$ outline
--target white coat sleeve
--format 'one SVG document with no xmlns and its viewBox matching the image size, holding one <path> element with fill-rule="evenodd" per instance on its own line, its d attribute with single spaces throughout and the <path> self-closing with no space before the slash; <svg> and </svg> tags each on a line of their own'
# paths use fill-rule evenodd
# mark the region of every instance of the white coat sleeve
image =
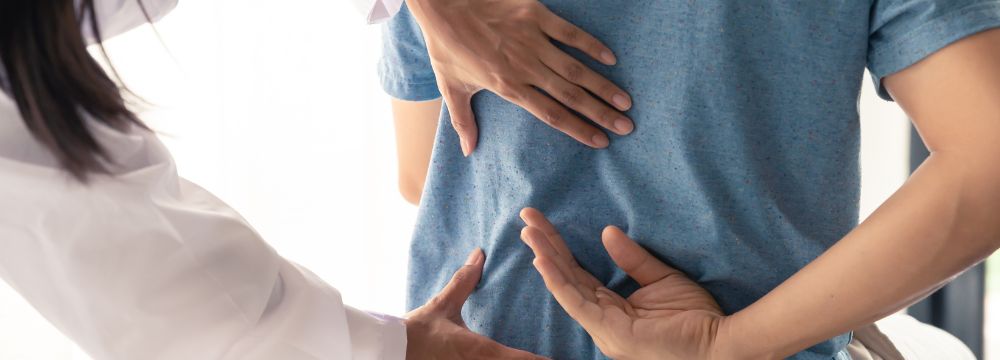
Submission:
<svg viewBox="0 0 1000 360">
<path fill-rule="evenodd" d="M 157 22 L 176 7 L 178 0 L 94 0 L 94 8 L 101 40 L 105 40 L 121 34 L 147 23 Z M 81 25 L 84 37 L 89 44 L 96 43 L 98 39 L 92 28 L 89 16 L 85 17 Z M 80 0 L 75 1 L 79 6 Z"/>
<path fill-rule="evenodd" d="M 355 5 L 366 17 L 366 21 L 370 24 L 374 24 L 386 21 L 398 13 L 404 1 L 405 0 L 352 0 Z"/>
<path fill-rule="evenodd" d="M 177 176 L 172 159 L 156 137 L 144 131 L 124 135 L 95 123 L 95 135 L 115 158 L 114 177 L 94 176 L 86 186 L 74 181 L 58 168 L 58 163 L 24 129 L 9 98 L 0 96 L 0 182 L 0 277 L 22 295 L 34 308 L 96 360 L 171 359 L 309 360 L 328 359 L 391 360 L 404 359 L 406 344 L 404 322 L 393 317 L 373 315 L 345 306 L 338 291 L 305 269 L 279 256 L 234 210 L 203 189 Z"/>
</svg>

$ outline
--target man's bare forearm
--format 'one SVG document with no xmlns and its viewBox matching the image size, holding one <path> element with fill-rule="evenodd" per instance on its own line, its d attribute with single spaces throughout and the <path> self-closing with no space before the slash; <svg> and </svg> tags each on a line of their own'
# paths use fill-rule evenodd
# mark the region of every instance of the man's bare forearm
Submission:
<svg viewBox="0 0 1000 360">
<path fill-rule="evenodd" d="M 867 324 L 910 305 L 993 253 L 1000 245 L 1000 154 L 1000 142 L 995 140 L 1000 132 L 1000 100 L 1000 30 L 992 30 L 958 42 L 908 69 L 884 79 L 888 90 L 912 119 L 932 154 L 901 188 L 867 220 L 821 256 L 756 303 L 726 319 L 724 338 L 729 339 L 742 354 L 754 358 L 787 356 L 823 340 Z"/>
<path fill-rule="evenodd" d="M 868 324 L 916 302 L 964 270 L 980 261 L 997 249 L 1000 238 L 1000 222 L 995 219 L 1000 209 L 1000 170 L 972 170 L 960 154 L 933 154 L 905 185 L 863 224 L 853 231 L 826 253 L 753 305 L 727 319 L 730 338 L 738 342 L 734 347 L 749 358 L 784 358 L 821 341 Z"/>
</svg>

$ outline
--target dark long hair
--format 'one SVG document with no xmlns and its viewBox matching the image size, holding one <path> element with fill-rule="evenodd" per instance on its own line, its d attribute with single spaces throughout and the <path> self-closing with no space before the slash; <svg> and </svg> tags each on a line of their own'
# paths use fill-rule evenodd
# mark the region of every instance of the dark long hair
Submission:
<svg viewBox="0 0 1000 360">
<path fill-rule="evenodd" d="M 88 23 L 93 34 L 99 42 L 101 38 L 93 0 L 1 0 L 0 5 L 0 55 L 7 78 L 5 89 L 14 99 L 25 123 L 32 135 L 52 152 L 65 170 L 78 180 L 86 182 L 89 174 L 108 172 L 106 165 L 112 160 L 89 129 L 85 120 L 89 114 L 92 119 L 124 132 L 133 126 L 145 127 L 133 112 L 128 109 L 120 87 L 88 52 L 81 24 Z M 107 56 L 102 46 L 101 53 Z"/>
</svg>

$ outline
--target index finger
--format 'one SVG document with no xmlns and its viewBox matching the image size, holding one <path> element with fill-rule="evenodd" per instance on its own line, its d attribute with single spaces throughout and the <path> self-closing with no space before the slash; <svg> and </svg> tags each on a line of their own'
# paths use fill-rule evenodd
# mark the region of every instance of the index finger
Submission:
<svg viewBox="0 0 1000 360">
<path fill-rule="evenodd" d="M 603 315 L 603 309 L 596 303 L 590 300 L 581 292 L 580 288 L 569 282 L 554 263 L 549 258 L 539 257 L 534 260 L 533 264 L 542 277 L 547 288 L 562 308 L 588 332 L 598 329 Z"/>
<path fill-rule="evenodd" d="M 522 209 L 520 216 L 528 226 L 536 228 L 540 230 L 546 235 L 548 242 L 555 250 L 559 256 L 568 261 L 575 262 L 575 258 L 563 239 L 557 230 L 539 210 L 530 207 Z"/>
<path fill-rule="evenodd" d="M 507 99 L 525 109 L 547 125 L 573 138 L 577 141 L 593 148 L 601 149 L 609 146 L 610 140 L 605 133 L 576 116 L 572 114 L 564 107 L 548 96 L 544 95 L 538 90 L 530 86 L 525 86 L 519 89 L 522 95 L 515 99 Z"/>
</svg>

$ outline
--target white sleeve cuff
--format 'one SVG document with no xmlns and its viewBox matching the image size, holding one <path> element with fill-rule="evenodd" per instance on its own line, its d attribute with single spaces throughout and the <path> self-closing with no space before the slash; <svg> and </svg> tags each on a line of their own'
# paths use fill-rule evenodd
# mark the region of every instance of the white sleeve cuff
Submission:
<svg viewBox="0 0 1000 360">
<path fill-rule="evenodd" d="M 88 44 L 93 44 L 99 40 L 103 41 L 126 32 L 149 22 L 157 22 L 177 6 L 178 0 L 145 0 L 141 1 L 127 0 L 99 0 L 93 2 L 94 10 L 98 22 L 101 39 L 98 39 L 92 28 L 89 17 L 83 18 L 81 31 Z M 79 10 L 80 1 L 76 2 Z"/>
<path fill-rule="evenodd" d="M 374 24 L 386 21 L 399 12 L 404 0 L 354 0 L 360 11 L 365 14 L 367 23 Z"/>
<path fill-rule="evenodd" d="M 369 313 L 355 309 L 351 307 L 346 307 L 347 316 L 350 332 L 353 360 L 405 360 L 407 343 L 405 323 L 403 319 L 383 314 Z"/>
</svg>

